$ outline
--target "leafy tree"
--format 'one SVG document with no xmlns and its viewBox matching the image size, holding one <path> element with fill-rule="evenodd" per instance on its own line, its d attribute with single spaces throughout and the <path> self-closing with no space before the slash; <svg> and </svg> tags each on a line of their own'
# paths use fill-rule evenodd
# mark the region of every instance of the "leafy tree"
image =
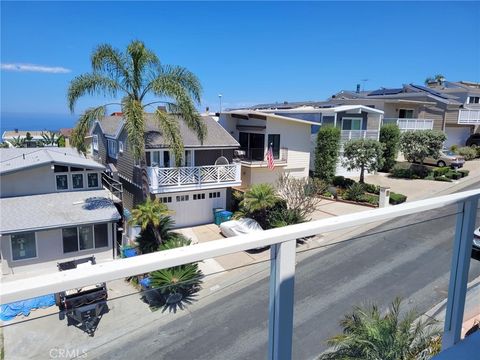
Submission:
<svg viewBox="0 0 480 360">
<path fill-rule="evenodd" d="M 382 315 L 378 306 L 374 304 L 364 307 L 355 307 L 352 313 L 346 315 L 340 324 L 343 329 L 343 333 L 329 339 L 328 344 L 334 347 L 333 351 L 322 354 L 318 359 L 322 360 L 351 360 L 355 359 L 374 360 L 380 359 L 385 360 L 403 360 L 428 359 L 440 351 L 440 330 L 434 326 L 436 321 L 431 318 L 417 320 L 420 315 L 414 310 L 405 312 L 401 311 L 401 300 L 397 298 L 391 305 L 386 314 Z"/>
<path fill-rule="evenodd" d="M 165 104 L 169 114 L 156 108 L 154 112 L 154 116 L 166 141 L 175 154 L 176 164 L 180 166 L 183 156 L 183 142 L 178 125 L 179 116 L 196 134 L 202 143 L 206 134 L 206 127 L 195 107 L 195 103 L 199 104 L 202 89 L 199 81 L 195 75 L 183 67 L 166 65 L 161 64 L 159 58 L 140 41 L 135 40 L 130 43 L 124 52 L 118 50 L 107 44 L 100 45 L 93 52 L 91 58 L 92 72 L 79 75 L 71 81 L 68 91 L 68 100 L 69 108 L 73 112 L 78 99 L 85 95 L 102 95 L 115 98 L 120 95 L 122 99 L 121 103 L 112 103 L 89 109 L 80 117 L 72 134 L 72 143 L 79 151 L 86 152 L 85 137 L 95 120 L 102 121 L 105 114 L 107 105 L 117 104 L 121 106 L 128 138 L 128 143 L 135 159 L 141 160 L 144 152 L 145 115 L 147 108 L 159 103 Z M 146 97 L 152 95 L 160 100 L 146 103 Z"/>
<path fill-rule="evenodd" d="M 10 142 L 13 147 L 20 148 L 25 147 L 26 138 L 20 136 L 20 135 L 16 137 L 12 137 L 12 139 Z"/>
<path fill-rule="evenodd" d="M 446 135 L 442 132 L 434 130 L 421 130 L 417 131 L 407 131 L 402 134 L 400 140 L 400 150 L 408 161 L 418 161 L 423 166 L 424 158 L 429 157 L 438 158 L 440 150 L 441 150 L 446 139 Z"/>
<path fill-rule="evenodd" d="M 275 206 L 279 200 L 279 198 L 273 186 L 269 184 L 263 183 L 261 184 L 254 184 L 250 189 L 245 192 L 243 199 L 240 203 L 241 211 L 246 215 L 253 218 L 265 229 L 267 228 L 267 210 Z"/>
<path fill-rule="evenodd" d="M 137 225 L 141 226 L 142 231 L 150 231 L 154 234 L 158 247 L 162 242 L 162 235 L 158 228 L 162 221 L 162 217 L 168 214 L 168 207 L 157 198 L 156 197 L 153 201 L 149 196 L 145 202 L 136 206 L 132 211 L 132 216 L 131 223 Z"/>
<path fill-rule="evenodd" d="M 379 141 L 384 145 L 383 156 L 384 162 L 383 166 L 381 170 L 387 172 L 396 164 L 396 160 L 398 153 L 399 144 L 400 136 L 400 131 L 399 127 L 395 124 L 386 124 L 381 127 Z"/>
<path fill-rule="evenodd" d="M 28 141 L 32 141 L 33 139 L 33 137 L 30 132 L 26 132 L 26 135 L 25 140 Z"/>
<path fill-rule="evenodd" d="M 42 142 L 43 144 L 48 146 L 48 145 L 52 146 L 56 145 L 59 146 L 59 143 L 62 138 L 63 140 L 63 135 L 58 135 L 54 132 L 50 131 L 47 133 L 42 132 Z"/>
<path fill-rule="evenodd" d="M 340 145 L 340 138 L 341 132 L 338 128 L 330 126 L 322 126 L 318 132 L 315 153 L 315 170 L 314 172 L 315 176 L 329 183 L 335 175 L 337 162 L 338 160 Z"/>
<path fill-rule="evenodd" d="M 424 82 L 426 86 L 427 85 L 431 83 L 434 82 L 435 82 L 440 85 L 445 81 L 445 77 L 441 74 L 438 74 L 433 77 L 430 76 L 426 78 Z"/>
<path fill-rule="evenodd" d="M 383 152 L 383 144 L 375 140 L 367 139 L 361 139 L 357 140 L 350 140 L 344 144 L 344 151 L 343 155 L 344 159 L 342 163 L 349 170 L 360 170 L 360 177 L 359 182 L 363 184 L 364 182 L 364 176 L 365 170 L 369 172 L 377 171 L 383 166 L 383 160 L 382 156 Z"/>
</svg>

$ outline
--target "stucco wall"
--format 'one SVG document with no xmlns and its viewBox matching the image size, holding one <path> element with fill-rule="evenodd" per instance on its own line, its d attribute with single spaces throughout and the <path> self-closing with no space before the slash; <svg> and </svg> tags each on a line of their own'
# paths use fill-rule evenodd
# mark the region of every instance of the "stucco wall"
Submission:
<svg viewBox="0 0 480 360">
<path fill-rule="evenodd" d="M 0 178 L 1 197 L 8 197 L 29 195 L 56 192 L 55 185 L 55 179 L 53 170 L 51 169 L 51 165 L 38 167 L 3 175 Z"/>
</svg>

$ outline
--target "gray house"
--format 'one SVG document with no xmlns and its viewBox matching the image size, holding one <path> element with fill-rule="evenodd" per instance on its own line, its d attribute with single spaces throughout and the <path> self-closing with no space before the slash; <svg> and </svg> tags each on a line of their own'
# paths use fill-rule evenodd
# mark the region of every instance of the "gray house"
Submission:
<svg viewBox="0 0 480 360">
<path fill-rule="evenodd" d="M 131 153 L 123 118 L 120 113 L 103 118 L 95 123 L 91 131 L 92 142 L 91 149 L 93 158 L 107 166 L 123 184 L 123 203 L 127 210 L 144 201 L 147 196 L 158 197 L 169 209 L 177 227 L 189 226 L 213 222 L 213 208 L 226 208 L 227 189 L 241 184 L 240 164 L 233 162 L 234 151 L 240 144 L 210 116 L 201 116 L 208 130 L 203 145 L 197 138 L 196 134 L 186 126 L 180 118 L 178 122 L 185 150 L 181 166 L 177 167 L 173 152 L 169 148 L 152 114 L 146 114 L 145 150 L 141 160 L 135 161 Z"/>
<path fill-rule="evenodd" d="M 10 148 L 0 150 L 0 239 L 1 271 L 4 275 L 48 272 L 57 271 L 57 263 L 94 255 L 98 262 L 113 260 L 117 223 L 121 217 L 114 202 L 119 200 L 102 187 L 102 174 L 104 166 L 79 154 L 76 150 L 68 148 Z"/>
</svg>

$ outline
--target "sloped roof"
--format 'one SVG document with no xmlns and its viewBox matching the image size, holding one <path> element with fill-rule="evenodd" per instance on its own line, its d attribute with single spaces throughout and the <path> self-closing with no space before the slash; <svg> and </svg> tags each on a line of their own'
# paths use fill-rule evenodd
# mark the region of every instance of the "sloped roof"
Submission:
<svg viewBox="0 0 480 360">
<path fill-rule="evenodd" d="M 0 207 L 9 211 L 3 211 L 0 220 L 0 234 L 4 234 L 57 228 L 86 224 L 116 221 L 121 218 L 113 202 L 111 193 L 105 190 L 91 190 L 89 191 L 75 191 L 5 198 L 0 198 Z"/>
<path fill-rule="evenodd" d="M 20 138 L 22 138 L 26 137 L 26 134 L 29 133 L 33 138 L 37 139 L 41 139 L 43 133 L 48 133 L 48 131 L 44 130 L 43 131 L 33 130 L 17 130 L 19 131 L 11 130 L 6 130 L 8 131 L 4 131 L 3 136 L 4 139 L 9 139 L 20 136 Z"/>
<path fill-rule="evenodd" d="M 240 147 L 239 143 L 220 125 L 210 116 L 201 116 L 206 126 L 207 132 L 203 145 L 198 139 L 195 132 L 189 128 L 179 116 L 171 115 L 176 117 L 182 139 L 185 147 Z M 168 146 L 153 114 L 146 114 L 145 135 L 145 144 L 146 148 L 156 148 Z M 103 133 L 108 136 L 115 137 L 119 135 L 124 124 L 123 116 L 107 116 L 98 122 Z"/>
<path fill-rule="evenodd" d="M 44 148 L 4 148 L 0 149 L 0 174 L 5 174 L 29 168 L 50 164 L 57 164 L 74 166 L 94 169 L 103 170 L 104 166 L 91 159 L 86 158 L 75 149 L 71 148 L 46 147 Z"/>
<path fill-rule="evenodd" d="M 312 121 L 295 118 L 276 114 L 270 111 L 264 110 L 237 110 L 233 111 L 228 111 L 224 114 L 235 115 L 242 115 L 248 118 L 259 116 L 268 117 L 273 120 L 282 120 L 294 122 L 303 124 L 308 125 L 318 125 L 318 122 L 314 122 Z"/>
</svg>

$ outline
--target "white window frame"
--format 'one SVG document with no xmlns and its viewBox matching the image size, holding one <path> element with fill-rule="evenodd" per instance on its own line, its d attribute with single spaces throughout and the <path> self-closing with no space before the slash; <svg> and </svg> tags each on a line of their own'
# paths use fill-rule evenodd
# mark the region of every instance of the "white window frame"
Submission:
<svg viewBox="0 0 480 360">
<path fill-rule="evenodd" d="M 357 117 L 343 117 L 342 119 L 341 126 L 341 130 L 344 131 L 362 131 L 363 125 L 363 118 Z M 345 129 L 343 128 L 344 120 L 354 120 L 356 121 L 360 120 L 360 129 Z"/>
<path fill-rule="evenodd" d="M 10 257 L 12 262 L 21 262 L 23 261 L 34 260 L 39 258 L 38 249 L 38 245 L 37 232 L 32 232 L 34 233 L 35 241 L 35 249 L 36 255 L 37 256 L 24 259 L 20 259 L 14 260 L 13 258 L 13 254 L 12 235 L 17 235 L 23 233 L 30 233 L 33 231 L 25 231 L 23 232 L 11 234 L 9 235 L 10 239 Z"/>
<path fill-rule="evenodd" d="M 167 149 L 158 149 L 154 150 L 148 150 L 150 162 L 150 166 L 162 168 L 165 168 L 164 160 L 164 156 L 163 153 L 165 152 L 169 152 L 171 166 L 168 168 L 174 168 L 175 166 L 175 158 L 173 153 L 174 152 Z M 156 165 L 152 165 L 153 153 L 156 153 L 154 152 L 158 152 L 159 156 L 159 163 Z"/>
<path fill-rule="evenodd" d="M 72 171 L 68 172 L 71 174 L 71 189 L 74 191 L 80 191 L 86 189 L 86 175 L 85 171 Z M 74 175 L 77 175 L 80 174 L 82 175 L 82 187 L 80 188 L 75 188 L 73 179 Z"/>
<path fill-rule="evenodd" d="M 476 105 L 480 104 L 480 96 L 468 96 L 467 103 L 468 104 L 478 104 Z M 472 102 L 472 99 L 478 99 L 478 102 Z"/>
<path fill-rule="evenodd" d="M 69 191 L 71 187 L 71 182 L 70 175 L 69 177 L 70 172 L 54 172 L 54 179 L 56 192 L 62 192 Z M 57 185 L 57 182 L 56 177 L 60 175 L 66 175 L 67 179 L 67 188 L 65 189 L 59 189 Z"/>
<path fill-rule="evenodd" d="M 195 150 L 191 149 L 186 149 L 184 152 L 184 156 L 182 160 L 182 166 L 187 167 L 194 167 L 195 165 Z M 191 154 L 191 163 L 190 165 L 186 163 L 187 155 L 186 157 L 187 152 L 190 152 Z"/>
<path fill-rule="evenodd" d="M 61 229 L 62 241 L 62 252 L 64 255 L 67 254 L 81 253 L 85 252 L 92 251 L 99 249 L 105 249 L 110 247 L 110 235 L 109 224 L 111 223 L 98 223 L 94 224 L 89 224 L 74 226 L 68 226 L 64 228 L 70 228 L 76 227 L 77 239 L 77 251 L 66 252 L 64 251 L 63 236 L 63 228 Z M 82 227 L 86 227 L 88 226 L 92 227 L 93 245 L 93 247 L 91 248 L 81 250 L 80 247 L 79 228 Z M 106 225 L 107 227 L 107 244 L 106 246 L 98 247 L 97 249 L 96 243 L 95 226 L 98 225 Z"/>
<path fill-rule="evenodd" d="M 98 135 L 94 134 L 92 138 L 92 147 L 94 151 L 98 151 Z"/>
<path fill-rule="evenodd" d="M 101 188 L 101 174 L 97 172 L 96 172 L 89 171 L 85 172 L 85 181 L 86 189 L 97 189 Z M 96 174 L 97 176 L 97 180 L 98 184 L 97 187 L 90 187 L 88 183 L 88 175 L 90 175 L 91 174 Z"/>
<path fill-rule="evenodd" d="M 124 152 L 124 148 L 123 143 L 122 141 L 118 141 L 118 151 L 119 153 L 123 153 Z"/>
<path fill-rule="evenodd" d="M 107 153 L 109 157 L 116 159 L 118 158 L 118 148 L 117 141 L 113 139 L 107 139 Z"/>
</svg>

